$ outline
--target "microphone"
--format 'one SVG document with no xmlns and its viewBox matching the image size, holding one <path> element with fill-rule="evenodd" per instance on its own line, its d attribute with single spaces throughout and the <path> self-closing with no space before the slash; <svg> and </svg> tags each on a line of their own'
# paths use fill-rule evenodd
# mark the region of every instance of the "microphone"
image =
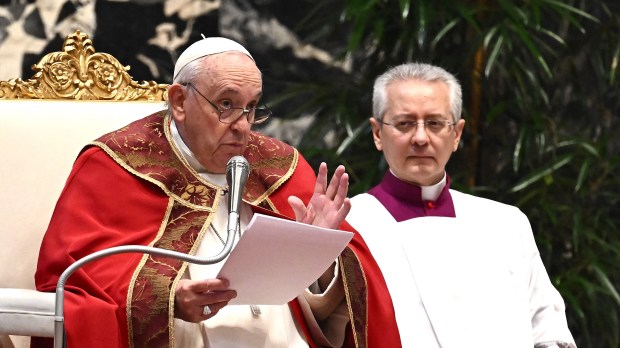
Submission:
<svg viewBox="0 0 620 348">
<path fill-rule="evenodd" d="M 239 222 L 240 204 L 242 200 L 242 195 L 245 184 L 249 175 L 250 167 L 248 161 L 242 156 L 233 156 L 228 162 L 226 172 L 226 179 L 229 187 L 228 206 L 229 215 L 228 220 L 228 226 L 227 228 L 228 234 L 227 238 L 234 237 L 238 230 Z"/>
</svg>

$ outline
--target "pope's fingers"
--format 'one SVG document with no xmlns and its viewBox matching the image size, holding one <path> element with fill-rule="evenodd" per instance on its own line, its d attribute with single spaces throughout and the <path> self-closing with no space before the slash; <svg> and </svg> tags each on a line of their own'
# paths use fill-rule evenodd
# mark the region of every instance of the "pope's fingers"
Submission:
<svg viewBox="0 0 620 348">
<path fill-rule="evenodd" d="M 333 199 L 333 203 L 337 206 L 335 207 L 341 207 L 347 197 L 348 191 L 349 180 L 348 174 L 344 173 L 340 178 L 339 183 L 336 194 L 335 195 Z"/>
<path fill-rule="evenodd" d="M 204 279 L 206 280 L 193 281 L 187 285 L 189 290 L 194 292 L 201 293 L 209 291 L 216 291 L 227 290 L 229 287 L 229 281 L 225 279 Z"/>
<path fill-rule="evenodd" d="M 343 222 L 346 218 L 351 209 L 351 203 L 349 198 L 345 198 L 341 208 L 338 210 L 337 217 L 339 223 L 338 225 Z"/>
<path fill-rule="evenodd" d="M 326 196 L 331 200 L 333 200 L 338 192 L 341 186 L 342 182 L 342 178 L 345 173 L 346 175 L 344 166 L 340 165 L 336 168 L 336 169 L 325 192 Z"/>
<path fill-rule="evenodd" d="M 233 298 L 237 296 L 236 291 L 228 289 L 229 285 L 228 281 L 224 279 L 215 279 L 199 280 L 181 279 L 178 283 L 175 289 L 174 308 L 175 306 L 175 317 L 191 322 L 197 322 L 205 319 L 200 311 L 196 309 L 204 310 L 204 305 L 210 303 L 227 303 Z M 218 305 L 217 309 L 222 307 Z"/>
<path fill-rule="evenodd" d="M 231 300 L 237 296 L 237 292 L 234 290 L 225 290 L 223 291 L 216 291 L 204 293 L 200 301 L 201 303 L 206 304 L 228 303 Z"/>
<path fill-rule="evenodd" d="M 327 184 L 327 166 L 325 162 L 322 162 L 319 167 L 319 169 L 316 181 L 315 186 L 314 192 L 317 193 L 324 194 L 326 190 Z"/>
<path fill-rule="evenodd" d="M 227 305 L 231 299 L 235 298 L 237 295 L 236 291 L 232 290 L 225 290 L 223 291 L 215 291 L 211 292 L 203 293 L 199 300 L 199 311 L 198 315 L 203 317 L 198 320 L 204 320 L 212 317 L 218 313 L 220 309 Z"/>
<path fill-rule="evenodd" d="M 303 220 L 305 216 L 307 211 L 306 207 L 301 199 L 295 196 L 289 196 L 288 198 L 288 202 L 291 207 L 292 208 L 295 215 L 295 220 L 299 222 Z"/>
</svg>

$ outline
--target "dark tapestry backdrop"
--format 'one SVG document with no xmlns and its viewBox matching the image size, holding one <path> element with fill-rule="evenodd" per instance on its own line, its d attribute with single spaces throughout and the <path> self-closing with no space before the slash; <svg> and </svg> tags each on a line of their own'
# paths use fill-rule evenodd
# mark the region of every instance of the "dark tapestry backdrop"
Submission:
<svg viewBox="0 0 620 348">
<path fill-rule="evenodd" d="M 337 62 L 327 50 L 340 42 L 337 36 L 332 36 L 327 44 L 303 45 L 292 30 L 313 6 L 313 1 L 261 0 L 250 1 L 238 0 L 215 1 L 203 0 L 131 0 L 125 1 L 97 0 L 53 0 L 45 1 L 23 0 L 0 0 L 0 81 L 20 77 L 25 79 L 32 76 L 31 66 L 47 53 L 61 50 L 64 38 L 77 29 L 88 34 L 97 52 L 110 53 L 123 64 L 131 66 L 129 72 L 135 80 L 154 80 L 161 83 L 170 83 L 175 60 L 180 52 L 203 35 L 228 37 L 241 43 L 251 52 L 264 75 L 264 101 L 270 105 L 287 83 L 305 82 L 321 74 L 337 75 L 349 73 L 341 62 Z M 296 145 L 298 135 L 310 120 L 285 105 L 273 105 L 275 117 L 263 130 Z M 287 127 L 287 132 L 283 131 L 283 122 Z"/>
</svg>

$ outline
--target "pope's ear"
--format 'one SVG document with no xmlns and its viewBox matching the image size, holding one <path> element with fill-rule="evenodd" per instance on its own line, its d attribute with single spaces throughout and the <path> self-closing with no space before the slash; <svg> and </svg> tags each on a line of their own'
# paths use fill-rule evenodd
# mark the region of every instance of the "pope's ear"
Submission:
<svg viewBox="0 0 620 348">
<path fill-rule="evenodd" d="M 373 139 L 376 147 L 378 151 L 382 151 L 381 137 L 381 133 L 380 132 L 381 128 L 379 122 L 373 117 L 372 116 L 369 120 L 370 123 L 372 128 Z"/>
<path fill-rule="evenodd" d="M 169 103 L 173 118 L 176 120 L 182 121 L 185 116 L 185 108 L 184 104 L 185 98 L 185 87 L 176 83 L 169 86 L 168 91 L 168 103 Z"/>
</svg>

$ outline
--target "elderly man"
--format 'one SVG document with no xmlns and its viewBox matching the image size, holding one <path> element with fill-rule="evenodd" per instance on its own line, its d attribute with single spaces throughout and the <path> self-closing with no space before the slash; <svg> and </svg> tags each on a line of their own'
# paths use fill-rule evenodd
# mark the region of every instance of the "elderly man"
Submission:
<svg viewBox="0 0 620 348">
<path fill-rule="evenodd" d="M 444 168 L 452 153 L 457 150 L 465 122 L 460 118 L 462 101 L 461 88 L 455 77 L 441 68 L 425 64 L 409 63 L 392 68 L 376 79 L 373 97 L 373 116 L 370 120 L 375 145 L 384 155 L 389 167 L 381 183 L 367 193 L 352 197 L 352 208 L 347 220 L 364 238 L 384 277 L 392 301 L 403 347 L 520 347 L 574 347 L 574 341 L 567 327 L 563 300 L 551 283 L 539 255 L 527 217 L 517 208 L 448 189 L 451 182 Z"/>
<path fill-rule="evenodd" d="M 205 257 L 217 254 L 227 236 L 226 167 L 230 157 L 243 154 L 251 165 L 240 211 L 240 224 L 242 233 L 256 210 L 328 228 L 339 228 L 350 208 L 347 193 L 348 179 L 343 167 L 339 167 L 328 185 L 326 165 L 320 165 L 318 178 L 296 149 L 275 139 L 251 131 L 251 125 L 264 122 L 272 112 L 260 103 L 262 92 L 261 74 L 249 52 L 236 42 L 223 38 L 207 38 L 190 46 L 179 58 L 175 66 L 174 80 L 168 91 L 168 110 L 153 114 L 106 135 L 85 147 L 77 159 L 60 198 L 42 244 L 36 278 L 37 289 L 53 292 L 59 276 L 70 264 L 97 250 L 120 245 L 147 245 Z M 347 344 L 364 344 L 367 334 L 366 320 L 355 320 L 351 323 L 339 265 L 333 267 L 309 290 L 286 306 L 257 306 L 227 305 L 237 295 L 225 279 L 205 279 L 209 266 L 198 266 L 168 258 L 136 254 L 121 254 L 102 259 L 83 267 L 68 279 L 65 310 L 68 346 L 73 347 L 287 347 L 342 346 L 348 331 Z M 357 238 L 347 260 L 353 259 L 356 252 L 364 259 L 364 244 Z M 350 285 L 346 296 L 354 297 L 353 291 L 366 291 L 363 287 Z M 366 314 L 366 307 L 357 307 L 350 312 Z M 49 341 L 34 339 L 34 346 L 47 345 Z"/>
</svg>

